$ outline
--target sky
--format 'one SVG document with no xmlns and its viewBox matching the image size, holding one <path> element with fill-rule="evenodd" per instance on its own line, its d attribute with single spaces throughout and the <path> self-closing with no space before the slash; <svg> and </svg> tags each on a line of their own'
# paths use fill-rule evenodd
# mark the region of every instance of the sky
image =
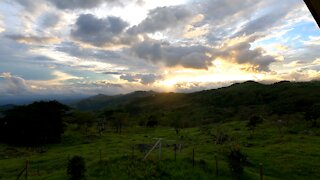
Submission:
<svg viewBox="0 0 320 180">
<path fill-rule="evenodd" d="M 140 90 L 151 90 L 161 92 L 190 92 L 221 87 L 237 82 L 251 80 L 269 83 L 283 80 L 296 81 L 320 80 L 320 30 L 302 0 L 198 0 L 49 0 L 0 0 L 0 104 L 15 99 L 51 97 L 81 96 L 99 94 L 115 95 Z"/>
</svg>

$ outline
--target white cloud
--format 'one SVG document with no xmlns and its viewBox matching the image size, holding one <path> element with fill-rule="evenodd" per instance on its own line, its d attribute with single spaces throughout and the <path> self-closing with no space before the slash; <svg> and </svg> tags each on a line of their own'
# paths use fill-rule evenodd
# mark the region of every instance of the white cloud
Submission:
<svg viewBox="0 0 320 180">
<path fill-rule="evenodd" d="M 11 75 L 10 73 L 6 72 L 2 73 L 0 73 L 0 82 L 3 81 L 0 86 L 0 92 L 2 92 L 2 95 L 21 95 L 25 94 L 29 92 L 29 87 L 24 79 L 20 77 Z"/>
</svg>

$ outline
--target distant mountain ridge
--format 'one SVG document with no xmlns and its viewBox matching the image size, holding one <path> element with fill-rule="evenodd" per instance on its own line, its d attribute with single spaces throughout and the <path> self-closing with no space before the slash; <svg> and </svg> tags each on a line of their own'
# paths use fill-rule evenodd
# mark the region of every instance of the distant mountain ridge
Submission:
<svg viewBox="0 0 320 180">
<path fill-rule="evenodd" d="M 300 82 L 296 82 L 282 81 L 271 84 L 263 84 L 253 81 L 247 81 L 242 83 L 236 83 L 229 86 L 216 89 L 207 90 L 191 93 L 159 93 L 152 91 L 138 91 L 123 95 L 109 96 L 100 94 L 82 100 L 76 104 L 76 108 L 83 110 L 96 110 L 106 108 L 121 106 L 128 106 L 136 107 L 138 106 L 143 109 L 149 109 L 153 107 L 158 107 L 167 106 L 167 108 L 184 107 L 190 107 L 188 108 L 196 107 L 204 109 L 213 105 L 216 108 L 228 107 L 251 106 L 266 106 L 270 109 L 280 106 L 282 108 L 286 106 L 290 109 L 294 109 L 300 106 L 299 102 L 304 109 L 309 104 L 320 103 L 320 81 Z M 295 105 L 296 107 L 290 107 Z"/>
<path fill-rule="evenodd" d="M 99 94 L 82 100 L 75 104 L 75 107 L 81 110 L 95 110 L 100 109 L 106 106 L 114 106 L 125 103 L 129 103 L 128 102 L 137 98 L 148 97 L 157 94 L 156 92 L 152 91 L 134 91 L 136 92 L 129 93 L 129 94 L 109 96 L 110 95 Z"/>
</svg>

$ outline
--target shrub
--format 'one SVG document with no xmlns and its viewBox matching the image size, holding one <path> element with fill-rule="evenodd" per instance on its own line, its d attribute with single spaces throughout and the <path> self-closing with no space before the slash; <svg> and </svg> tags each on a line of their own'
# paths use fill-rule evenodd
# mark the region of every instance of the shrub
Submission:
<svg viewBox="0 0 320 180">
<path fill-rule="evenodd" d="M 67 170 L 67 174 L 71 177 L 69 178 L 73 180 L 77 180 L 84 179 L 85 178 L 85 174 L 86 170 L 84 158 L 80 156 L 74 156 L 69 160 Z"/>
<path fill-rule="evenodd" d="M 231 172 L 234 176 L 237 179 L 241 179 L 242 175 L 243 175 L 243 171 L 247 161 L 247 156 L 240 151 L 240 147 L 238 146 L 234 147 L 233 147 L 228 155 L 228 162 Z"/>
</svg>

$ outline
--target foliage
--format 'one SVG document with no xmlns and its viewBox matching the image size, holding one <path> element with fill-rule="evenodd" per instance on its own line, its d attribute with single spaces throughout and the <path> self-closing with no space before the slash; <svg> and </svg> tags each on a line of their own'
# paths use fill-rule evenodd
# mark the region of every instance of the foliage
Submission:
<svg viewBox="0 0 320 180">
<path fill-rule="evenodd" d="M 167 93 L 143 92 L 136 92 L 125 95 L 121 95 L 107 98 L 103 101 L 97 100 L 96 102 L 102 108 L 114 111 L 120 111 L 129 115 L 130 123 L 146 125 L 148 120 L 137 117 L 148 117 L 152 115 L 156 116 L 158 121 L 158 125 L 173 126 L 172 118 L 175 118 L 172 112 L 179 112 L 182 123 L 185 127 L 195 126 L 228 121 L 234 119 L 246 119 L 254 114 L 258 114 L 263 117 L 275 115 L 283 116 L 293 114 L 304 114 L 313 105 L 320 102 L 320 82 L 316 81 L 310 82 L 282 82 L 266 85 L 251 81 L 239 83 L 223 88 L 208 90 L 192 93 Z M 89 102 L 94 106 L 94 100 Z"/>
<path fill-rule="evenodd" d="M 247 156 L 243 154 L 240 150 L 240 146 L 237 145 L 237 146 L 231 148 L 231 150 L 227 157 L 228 159 L 229 166 L 232 173 L 236 179 L 240 179 L 243 175 L 244 168 L 247 162 Z"/>
<path fill-rule="evenodd" d="M 263 123 L 263 119 L 259 116 L 255 115 L 253 116 L 251 116 L 246 126 L 253 132 L 254 132 L 254 131 L 258 124 L 259 124 Z"/>
<path fill-rule="evenodd" d="M 220 144 L 220 145 L 225 143 L 226 142 L 230 139 L 229 135 L 226 132 L 226 131 L 220 128 L 218 128 L 214 133 L 213 135 L 215 143 L 216 144 Z"/>
<path fill-rule="evenodd" d="M 149 116 L 146 126 L 150 128 L 152 128 L 158 125 L 158 121 L 156 117 L 157 116 L 152 115 L 150 116 Z"/>
<path fill-rule="evenodd" d="M 308 121 L 312 122 L 312 126 L 315 127 L 319 126 L 317 125 L 317 121 L 320 117 L 320 104 L 318 104 L 311 106 L 305 113 L 305 120 Z"/>
<path fill-rule="evenodd" d="M 74 156 L 68 161 L 67 172 L 67 173 L 70 177 L 70 179 L 75 180 L 77 180 L 84 179 L 86 170 L 86 167 L 84 158 L 80 156 Z"/>
<path fill-rule="evenodd" d="M 70 116 L 66 118 L 66 122 L 77 125 L 79 130 L 80 130 L 87 135 L 88 133 L 88 129 L 92 127 L 96 121 L 96 119 L 95 115 L 91 112 L 87 112 L 75 111 Z"/>
<path fill-rule="evenodd" d="M 35 102 L 29 105 L 23 106 L 17 106 L 13 108 L 6 111 L 4 118 L 0 119 L 0 141 L 13 144 L 22 145 L 33 145 L 51 143 L 56 143 L 60 142 L 61 135 L 63 132 L 63 125 L 62 118 L 70 108 L 56 101 L 52 101 L 46 102 L 40 101 L 42 102 Z"/>
<path fill-rule="evenodd" d="M 171 123 L 170 122 L 171 127 L 173 127 L 177 135 L 179 135 L 180 131 L 184 126 L 183 122 L 184 124 L 184 122 L 182 118 L 182 114 L 179 112 L 171 112 L 169 115 Z"/>
</svg>

